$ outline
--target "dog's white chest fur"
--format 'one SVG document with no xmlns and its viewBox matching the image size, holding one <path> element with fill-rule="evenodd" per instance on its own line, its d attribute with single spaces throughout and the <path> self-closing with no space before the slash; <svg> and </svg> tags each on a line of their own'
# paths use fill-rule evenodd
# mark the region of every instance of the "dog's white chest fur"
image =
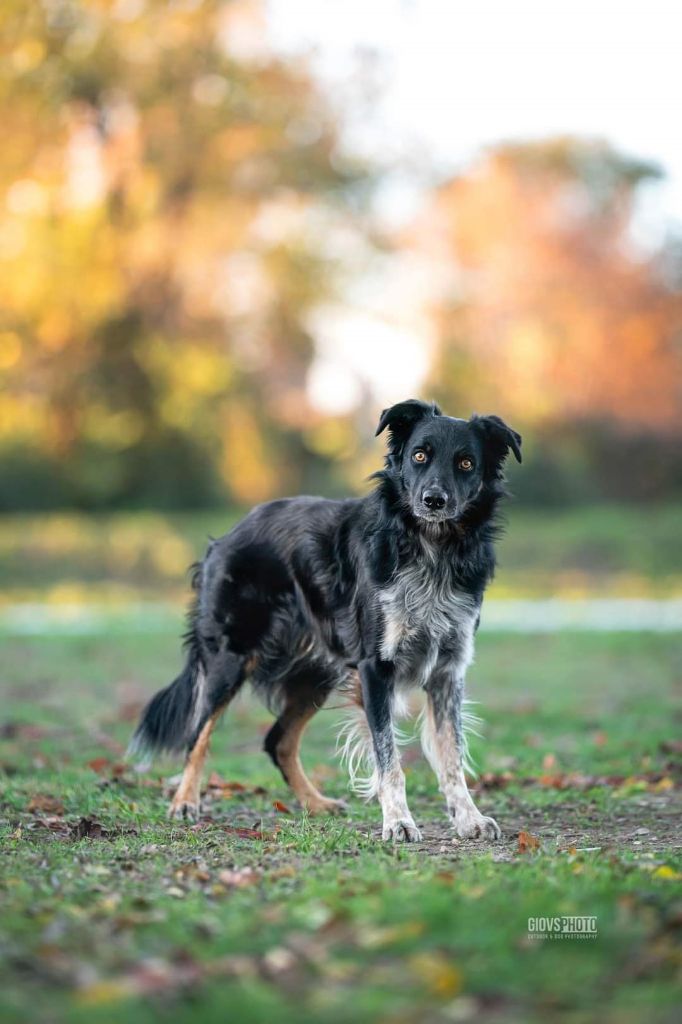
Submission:
<svg viewBox="0 0 682 1024">
<path fill-rule="evenodd" d="M 381 655 L 385 660 L 395 660 L 412 653 L 416 658 L 414 682 L 425 683 L 437 660 L 442 642 L 456 635 L 459 649 L 457 661 L 464 669 L 473 657 L 473 634 L 478 610 L 475 599 L 469 594 L 453 586 L 449 574 L 442 572 L 431 552 L 427 552 L 427 557 L 415 561 L 399 572 L 380 596 L 383 624 Z"/>
</svg>

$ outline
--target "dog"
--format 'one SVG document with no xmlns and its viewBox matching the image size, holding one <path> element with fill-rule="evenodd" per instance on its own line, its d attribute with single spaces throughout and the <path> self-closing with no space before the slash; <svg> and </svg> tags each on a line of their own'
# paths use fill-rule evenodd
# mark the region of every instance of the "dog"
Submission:
<svg viewBox="0 0 682 1024">
<path fill-rule="evenodd" d="M 468 420 L 445 416 L 437 405 L 410 398 L 383 411 L 376 433 L 389 432 L 384 469 L 374 474 L 376 488 L 365 497 L 334 500 L 315 497 L 284 498 L 257 506 L 224 537 L 213 541 L 193 574 L 194 601 L 186 637 L 187 661 L 179 677 L 148 703 L 132 741 L 133 752 L 186 751 L 185 770 L 168 812 L 175 818 L 192 819 L 199 811 L 201 775 L 214 725 L 247 679 L 277 717 L 263 745 L 302 806 L 312 814 L 344 811 L 345 802 L 326 798 L 306 776 L 299 755 L 302 732 L 333 691 L 347 693 L 357 719 L 344 744 L 353 779 L 363 758 L 372 772 L 364 781 L 365 796 L 377 795 L 383 814 L 382 839 L 417 843 L 422 837 L 408 807 L 394 723 L 407 689 L 418 687 L 426 692 L 422 729 L 422 747 L 436 774 L 455 833 L 462 838 L 500 839 L 497 821 L 479 812 L 467 788 L 465 673 L 472 659 L 483 594 L 495 568 L 496 509 L 505 492 L 503 466 L 510 451 L 521 463 L 521 437 L 497 416 L 473 416 Z"/>
</svg>

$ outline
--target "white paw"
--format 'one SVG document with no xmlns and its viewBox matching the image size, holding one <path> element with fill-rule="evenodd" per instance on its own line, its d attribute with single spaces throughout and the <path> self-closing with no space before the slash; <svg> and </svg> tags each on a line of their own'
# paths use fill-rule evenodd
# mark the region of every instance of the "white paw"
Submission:
<svg viewBox="0 0 682 1024">
<path fill-rule="evenodd" d="M 476 811 L 455 817 L 453 824 L 458 837 L 464 839 L 500 840 L 502 834 L 498 825 L 492 817 L 485 816 Z"/>
<path fill-rule="evenodd" d="M 385 821 L 383 826 L 382 837 L 383 841 L 404 842 L 422 842 L 422 836 L 412 819 L 395 819 Z"/>
</svg>

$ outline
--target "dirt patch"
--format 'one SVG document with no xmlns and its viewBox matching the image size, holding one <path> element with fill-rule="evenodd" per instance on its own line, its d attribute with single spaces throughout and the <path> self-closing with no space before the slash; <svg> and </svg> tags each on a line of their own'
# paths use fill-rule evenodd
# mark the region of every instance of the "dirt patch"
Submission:
<svg viewBox="0 0 682 1024">
<path fill-rule="evenodd" d="M 499 842 L 455 839 L 445 817 L 428 820 L 417 818 L 425 840 L 414 848 L 432 855 L 478 856 L 492 852 L 495 860 L 511 860 L 519 855 L 519 832 L 526 832 L 539 839 L 539 849 L 549 852 L 573 849 L 584 852 L 597 850 L 651 854 L 682 850 L 682 798 L 677 792 L 619 802 L 618 808 L 603 810 L 583 801 L 564 800 L 555 804 L 534 807 L 509 797 L 507 809 L 497 817 L 504 834 Z M 380 840 L 381 830 L 377 827 L 370 830 L 372 836 Z M 488 814 L 492 808 L 481 807 Z"/>
</svg>

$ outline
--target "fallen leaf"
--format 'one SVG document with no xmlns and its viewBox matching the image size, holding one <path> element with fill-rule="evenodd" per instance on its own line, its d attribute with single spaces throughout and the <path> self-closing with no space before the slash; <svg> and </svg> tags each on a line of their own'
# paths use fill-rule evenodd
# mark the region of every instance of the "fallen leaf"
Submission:
<svg viewBox="0 0 682 1024">
<path fill-rule="evenodd" d="M 186 896 L 186 892 L 182 889 L 178 887 L 174 886 L 170 886 L 165 890 L 167 895 L 169 895 L 175 898 L 183 898 Z"/>
<path fill-rule="evenodd" d="M 540 840 L 532 834 L 526 831 L 520 831 L 518 837 L 517 852 L 521 854 L 529 852 L 536 851 L 540 848 Z"/>
<path fill-rule="evenodd" d="M 212 772 L 208 779 L 205 790 L 205 795 L 220 798 L 229 799 L 236 794 L 264 795 L 266 791 L 262 786 L 249 787 L 238 781 L 227 781 L 221 778 L 216 772 Z"/>
<path fill-rule="evenodd" d="M 478 777 L 472 779 L 472 783 L 476 788 L 490 790 L 504 788 L 515 780 L 512 773 L 508 771 L 498 773 L 490 772 L 484 772 Z"/>
<path fill-rule="evenodd" d="M 668 865 L 662 865 L 653 872 L 653 877 L 666 880 L 677 881 L 682 880 L 682 873 Z"/>
<path fill-rule="evenodd" d="M 287 864 L 268 872 L 268 880 L 276 880 L 286 878 L 291 878 L 296 876 L 296 870 L 294 866 L 290 864 Z"/>
<path fill-rule="evenodd" d="M 98 774 L 104 774 L 111 766 L 112 762 L 107 757 L 99 757 L 87 762 L 87 767 Z"/>
<path fill-rule="evenodd" d="M 250 867 L 240 869 L 225 869 L 219 872 L 218 879 L 222 884 L 232 888 L 243 888 L 257 883 L 259 879 L 259 874 Z"/>
<path fill-rule="evenodd" d="M 262 841 L 268 840 L 272 838 L 275 832 L 267 833 L 260 829 L 225 825 L 221 825 L 221 830 L 237 836 L 240 838 L 251 839 Z M 197 829 L 197 826 L 192 827 Z"/>
<path fill-rule="evenodd" d="M 82 838 L 97 839 L 106 838 L 109 834 L 102 824 L 90 818 L 82 817 L 77 824 L 71 826 L 71 831 L 73 839 L 84 839 Z"/>
<path fill-rule="evenodd" d="M 286 804 L 279 800 L 275 800 L 273 803 L 273 808 L 281 813 L 290 814 L 292 813 Z"/>
<path fill-rule="evenodd" d="M 672 778 L 665 776 L 658 781 L 650 785 L 650 792 L 666 792 L 674 789 L 675 785 Z"/>
<path fill-rule="evenodd" d="M 84 987 L 76 993 L 75 1000 L 77 1004 L 87 1007 L 97 1007 L 119 1002 L 131 998 L 134 993 L 134 989 L 130 981 L 124 978 L 111 980 L 98 981 Z"/>
<path fill-rule="evenodd" d="M 31 799 L 28 805 L 28 811 L 33 813 L 38 812 L 42 812 L 50 814 L 60 815 L 64 813 L 64 806 L 62 802 L 59 798 L 45 794 L 35 794 Z"/>
<path fill-rule="evenodd" d="M 265 953 L 262 959 L 262 965 L 265 972 L 271 975 L 278 975 L 291 970 L 297 966 L 297 959 L 294 953 L 284 947 L 275 947 Z"/>
<path fill-rule="evenodd" d="M 239 782 L 229 782 L 221 778 L 218 773 L 214 771 L 210 775 L 207 781 L 206 788 L 209 789 L 217 789 L 224 790 L 228 789 L 232 792 L 244 792 L 247 787 L 243 784 Z"/>
<path fill-rule="evenodd" d="M 461 990 L 463 981 L 461 972 L 448 956 L 436 950 L 417 954 L 411 957 L 409 963 L 413 971 L 432 993 L 441 997 L 450 997 L 455 995 Z"/>
</svg>

